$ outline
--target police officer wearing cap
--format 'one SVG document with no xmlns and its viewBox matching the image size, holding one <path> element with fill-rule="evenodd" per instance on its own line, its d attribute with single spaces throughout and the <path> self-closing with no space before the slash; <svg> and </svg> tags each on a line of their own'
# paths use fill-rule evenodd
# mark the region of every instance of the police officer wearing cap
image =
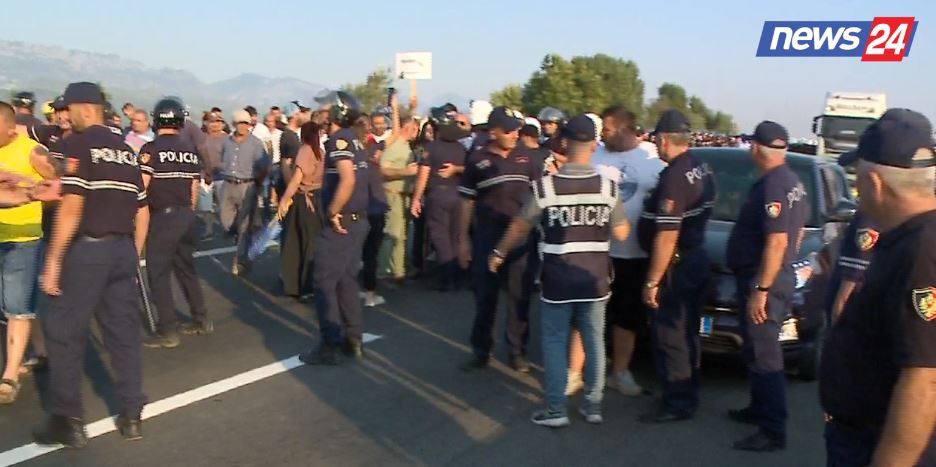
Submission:
<svg viewBox="0 0 936 467">
<path fill-rule="evenodd" d="M 778 338 L 781 325 L 791 311 L 795 280 L 792 265 L 800 246 L 805 221 L 808 214 L 807 194 L 799 178 L 785 163 L 788 134 L 785 128 L 775 122 L 763 121 L 755 130 L 750 152 L 760 177 L 750 190 L 730 235 L 727 247 L 727 266 L 734 271 L 736 278 L 736 297 L 740 316 L 743 339 L 742 352 L 749 371 L 751 401 L 746 408 L 729 411 L 730 418 L 737 422 L 758 425 L 759 431 L 733 444 L 734 449 L 760 452 L 784 449 L 786 442 L 786 422 L 787 414 L 783 355 Z"/>
<path fill-rule="evenodd" d="M 433 108 L 430 113 L 430 119 L 436 139 L 425 144 L 416 181 L 411 209 L 411 214 L 418 219 L 424 212 L 422 199 L 425 193 L 425 211 L 429 239 L 436 252 L 439 269 L 439 289 L 445 291 L 454 288 L 459 269 L 457 261 L 457 255 L 459 228 L 458 215 L 460 200 L 458 193 L 459 176 L 464 170 L 466 154 L 465 147 L 458 141 L 469 134 L 468 128 L 459 125 L 455 118 L 455 111 L 442 108 Z"/>
<path fill-rule="evenodd" d="M 64 102 L 63 96 L 58 96 L 50 105 L 54 113 L 52 120 L 47 124 L 27 128 L 27 135 L 32 139 L 52 150 L 58 141 L 65 137 L 70 131 L 70 123 L 68 117 L 68 109 Z"/>
<path fill-rule="evenodd" d="M 644 303 L 654 312 L 651 316 L 653 349 L 657 371 L 663 386 L 661 404 L 658 409 L 641 417 L 641 421 L 659 423 L 690 419 L 698 406 L 700 351 L 698 331 L 705 291 L 710 275 L 710 265 L 704 246 L 706 225 L 714 206 L 715 186 L 710 167 L 696 159 L 689 149 L 691 139 L 689 120 L 677 110 L 668 110 L 662 114 L 656 126 L 658 151 L 661 159 L 669 165 L 660 173 L 657 188 L 646 198 L 638 227 L 638 238 L 641 246 L 651 257 L 643 292 Z"/>
<path fill-rule="evenodd" d="M 32 128 L 42 126 L 43 122 L 34 116 L 34 111 L 36 100 L 34 93 L 30 92 L 18 92 L 13 98 L 11 103 L 14 108 L 16 113 L 15 117 L 17 130 L 21 134 L 26 134 Z"/>
<path fill-rule="evenodd" d="M 325 208 L 328 226 L 322 230 L 314 260 L 313 285 L 321 337 L 320 346 L 301 355 L 299 359 L 308 364 L 336 365 L 340 363 L 338 352 L 342 349 L 346 355 L 358 360 L 363 358 L 363 319 L 359 294 L 358 275 L 364 240 L 369 230 L 367 214 L 369 192 L 367 175 L 368 161 L 364 143 L 367 130 L 367 120 L 361 113 L 359 101 L 351 95 L 337 90 L 324 103 L 329 106 L 329 138 L 325 145 L 325 173 L 322 190 L 322 204 Z"/>
<path fill-rule="evenodd" d="M 61 444 L 71 447 L 81 447 L 86 444 L 80 391 L 82 371 L 91 318 L 96 316 L 115 374 L 115 393 L 120 412 L 115 424 L 125 439 L 140 439 L 142 435 L 140 417 L 146 398 L 142 392 L 140 319 L 139 302 L 136 281 L 139 256 L 145 242 L 149 219 L 146 194 L 136 156 L 126 144 L 120 132 L 104 126 L 103 113 L 104 97 L 99 87 L 91 82 L 69 84 L 64 95 L 76 133 L 63 141 L 62 151 L 67 157 L 65 174 L 61 179 L 63 195 L 41 278 L 42 290 L 52 297 L 42 323 L 46 334 L 50 371 L 48 410 L 52 414 L 45 426 L 33 433 L 39 444 Z"/>
<path fill-rule="evenodd" d="M 820 395 L 827 422 L 825 436 L 829 466 L 936 466 L 936 445 L 933 428 L 936 421 L 936 257 L 931 241 L 936 235 L 936 207 L 932 129 L 930 122 L 922 114 L 906 109 L 891 109 L 863 132 L 856 151 L 860 159 L 857 171 L 857 186 L 860 196 L 860 208 L 880 229 L 873 262 L 867 272 L 863 287 L 851 298 L 825 338 L 821 364 Z"/>
<path fill-rule="evenodd" d="M 182 328 L 184 334 L 208 334 L 214 329 L 207 317 L 207 312 L 193 258 L 198 231 L 197 217 L 194 212 L 203 165 L 198 151 L 179 134 L 185 123 L 185 109 L 174 100 L 163 99 L 156 104 L 152 113 L 153 123 L 158 137 L 141 147 L 139 159 L 144 185 L 147 190 L 151 218 L 146 255 L 148 275 L 154 303 L 159 316 L 156 335 L 145 341 L 143 345 L 150 348 L 174 348 L 180 344 L 176 314 L 170 277 L 175 276 L 189 305 L 193 319 Z"/>
<path fill-rule="evenodd" d="M 487 368 L 494 343 L 494 330 L 500 290 L 506 286 L 508 294 L 507 339 L 509 347 L 511 367 L 520 373 L 530 372 L 525 357 L 528 338 L 530 297 L 534 281 L 536 252 L 532 236 L 511 251 L 497 251 L 496 247 L 512 218 L 517 216 L 531 194 L 530 182 L 542 178 L 541 165 L 523 148 L 518 146 L 518 131 L 523 122 L 513 111 L 505 107 L 496 107 L 490 114 L 487 124 L 491 140 L 483 147 L 473 152 L 466 161 L 459 188 L 462 199 L 460 214 L 459 263 L 462 268 L 472 266 L 476 311 L 471 337 L 474 356 L 462 369 L 469 370 Z M 491 252 L 505 259 L 500 274 L 491 273 L 486 264 Z M 473 237 L 469 237 L 469 230 L 473 226 Z"/>
</svg>

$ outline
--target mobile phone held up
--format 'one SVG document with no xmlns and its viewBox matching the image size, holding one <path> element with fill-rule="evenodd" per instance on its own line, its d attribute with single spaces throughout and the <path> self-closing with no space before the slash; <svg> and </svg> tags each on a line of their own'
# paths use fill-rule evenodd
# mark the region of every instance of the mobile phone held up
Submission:
<svg viewBox="0 0 936 467">
<path fill-rule="evenodd" d="M 392 87 L 388 87 L 390 88 L 387 88 L 387 106 L 390 107 L 391 105 L 392 98 L 397 92 L 396 88 Z"/>
</svg>

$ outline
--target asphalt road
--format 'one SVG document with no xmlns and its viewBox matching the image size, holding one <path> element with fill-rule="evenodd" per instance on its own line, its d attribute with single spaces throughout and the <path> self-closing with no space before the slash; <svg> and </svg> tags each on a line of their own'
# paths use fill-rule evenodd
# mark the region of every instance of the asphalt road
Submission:
<svg viewBox="0 0 936 467">
<path fill-rule="evenodd" d="M 366 332 L 381 337 L 368 345 L 366 361 L 333 368 L 301 366 L 163 413 L 144 422 L 145 440 L 127 443 L 114 432 L 95 437 L 84 450 L 60 450 L 32 458 L 24 466 L 316 466 L 320 465 L 593 466 L 823 466 L 822 424 L 815 384 L 790 379 L 788 389 L 790 413 L 788 450 L 767 454 L 738 453 L 728 448 L 733 440 L 749 434 L 752 428 L 727 421 L 726 410 L 747 404 L 747 385 L 743 369 L 734 361 L 705 361 L 702 406 L 692 421 L 662 426 L 639 424 L 635 418 L 653 405 L 653 396 L 629 398 L 610 391 L 604 401 L 605 424 L 590 426 L 574 413 L 572 426 L 557 431 L 531 424 L 528 417 L 543 401 L 537 320 L 532 327 L 531 358 L 536 364 L 531 375 L 516 374 L 500 362 L 483 372 L 463 373 L 457 367 L 471 356 L 466 344 L 474 306 L 469 292 L 442 294 L 416 284 L 381 291 L 388 304 L 365 312 Z M 181 347 L 170 350 L 144 350 L 144 388 L 152 403 L 293 356 L 312 345 L 315 331 L 312 308 L 278 296 L 276 251 L 265 254 L 245 281 L 227 273 L 232 256 L 225 254 L 197 259 L 215 332 L 210 336 L 184 337 Z M 0 465 L 8 451 L 31 443 L 30 429 L 43 420 L 42 397 L 48 379 L 39 375 L 25 380 L 19 400 L 12 406 L 0 407 Z M 84 394 L 86 421 L 93 422 L 115 412 L 104 348 L 95 340 L 89 348 Z M 636 356 L 637 381 L 656 391 L 655 378 L 645 355 Z M 506 360 L 502 338 L 496 353 L 501 362 Z M 216 242 L 199 247 L 204 250 L 227 245 Z M 570 410 L 582 400 L 580 394 L 571 400 Z"/>
</svg>

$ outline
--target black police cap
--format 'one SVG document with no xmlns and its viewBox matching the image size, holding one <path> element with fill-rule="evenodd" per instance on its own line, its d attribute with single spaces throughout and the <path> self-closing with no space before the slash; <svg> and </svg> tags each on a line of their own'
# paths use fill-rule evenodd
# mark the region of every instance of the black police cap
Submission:
<svg viewBox="0 0 936 467">
<path fill-rule="evenodd" d="M 58 111 L 67 110 L 68 107 L 66 103 L 63 94 L 55 98 L 52 102 L 51 106 L 53 110 Z"/>
<path fill-rule="evenodd" d="M 574 117 L 567 122 L 562 128 L 561 135 L 566 138 L 580 142 L 590 142 L 596 140 L 596 127 L 594 121 L 586 115 L 582 114 Z"/>
<path fill-rule="evenodd" d="M 36 102 L 36 99 L 34 93 L 26 91 L 16 93 L 12 101 L 14 107 L 20 107 L 33 108 Z"/>
<path fill-rule="evenodd" d="M 788 131 L 781 124 L 771 121 L 762 121 L 755 129 L 752 140 L 757 143 L 764 146 L 775 149 L 783 149 L 787 148 L 789 141 Z M 778 140 L 783 142 L 777 144 Z"/>
<path fill-rule="evenodd" d="M 689 133 L 691 128 L 688 118 L 677 110 L 671 109 L 663 112 L 659 118 L 655 128 L 654 133 Z"/>
<path fill-rule="evenodd" d="M 64 101 L 66 105 L 83 103 L 86 104 L 105 105 L 106 101 L 102 91 L 97 84 L 88 82 L 76 82 L 68 85 L 63 96 Z"/>
<path fill-rule="evenodd" d="M 857 149 L 842 156 L 839 161 L 858 158 L 876 164 L 906 169 L 932 167 L 936 166 L 933 150 L 932 125 L 924 115 L 909 109 L 890 109 L 877 121 L 868 127 L 861 135 Z"/>
<path fill-rule="evenodd" d="M 507 132 L 511 132 L 519 129 L 523 125 L 523 121 L 514 113 L 514 111 L 504 106 L 498 106 L 493 109 L 489 115 L 487 124 L 489 128 L 499 128 Z"/>
</svg>

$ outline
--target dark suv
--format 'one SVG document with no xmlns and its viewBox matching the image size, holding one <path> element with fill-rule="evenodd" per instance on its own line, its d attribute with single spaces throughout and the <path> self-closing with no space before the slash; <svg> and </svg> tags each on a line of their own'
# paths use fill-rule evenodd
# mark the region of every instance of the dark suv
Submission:
<svg viewBox="0 0 936 467">
<path fill-rule="evenodd" d="M 792 313 L 784 322 L 779 336 L 788 369 L 807 380 L 815 379 L 821 347 L 820 339 L 826 322 L 826 290 L 832 267 L 837 259 L 838 239 L 855 212 L 855 201 L 847 187 L 844 170 L 832 161 L 788 152 L 787 163 L 800 178 L 807 192 L 807 201 L 811 209 L 797 261 L 793 265 L 798 280 Z M 716 178 L 718 193 L 712 217 L 706 229 L 706 248 L 713 265 L 712 282 L 706 298 L 704 312 L 699 331 L 702 338 L 702 349 L 705 354 L 739 354 L 743 338 L 739 326 L 742 316 L 738 311 L 735 296 L 736 286 L 732 271 L 725 267 L 726 245 L 732 228 L 751 186 L 759 177 L 747 150 L 734 148 L 698 148 L 691 152 L 710 166 Z"/>
</svg>

